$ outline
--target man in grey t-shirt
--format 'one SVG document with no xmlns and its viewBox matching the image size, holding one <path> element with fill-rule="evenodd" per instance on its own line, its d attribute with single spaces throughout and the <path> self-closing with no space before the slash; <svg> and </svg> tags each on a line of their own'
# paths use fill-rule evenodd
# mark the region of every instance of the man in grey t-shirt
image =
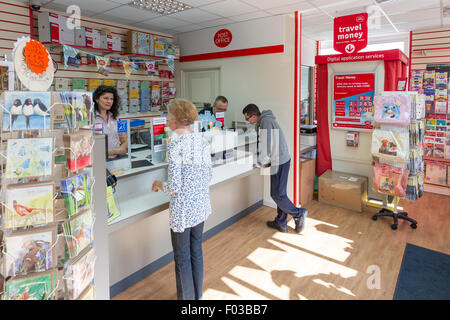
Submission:
<svg viewBox="0 0 450 320">
<path fill-rule="evenodd" d="M 277 216 L 274 221 L 268 221 L 267 225 L 282 232 L 287 232 L 287 214 L 291 215 L 294 219 L 295 223 L 295 231 L 300 234 L 305 226 L 305 219 L 308 213 L 306 209 L 302 208 L 297 208 L 288 197 L 286 190 L 290 166 L 290 157 L 287 144 L 284 135 L 271 110 L 265 110 L 261 113 L 258 107 L 254 104 L 249 104 L 243 110 L 244 118 L 251 124 L 257 124 L 257 128 L 259 132 L 259 150 L 258 161 L 253 165 L 256 167 L 266 167 L 270 166 L 271 180 L 271 196 L 277 205 Z"/>
</svg>

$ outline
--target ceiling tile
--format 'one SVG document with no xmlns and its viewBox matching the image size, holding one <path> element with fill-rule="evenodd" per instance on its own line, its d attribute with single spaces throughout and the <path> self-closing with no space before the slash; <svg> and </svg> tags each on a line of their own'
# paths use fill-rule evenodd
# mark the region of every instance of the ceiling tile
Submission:
<svg viewBox="0 0 450 320">
<path fill-rule="evenodd" d="M 179 20 L 166 16 L 161 16 L 163 17 L 159 17 L 146 21 L 150 24 L 158 26 L 162 28 L 169 29 L 185 26 L 190 24 L 191 23 L 185 21 Z"/>
<path fill-rule="evenodd" d="M 219 18 L 221 19 L 216 19 L 199 23 L 198 24 L 203 26 L 206 27 L 213 27 L 227 24 L 231 24 L 235 22 L 234 21 L 230 19 L 226 18 Z"/>
<path fill-rule="evenodd" d="M 102 14 L 99 14 L 95 15 L 95 19 L 99 19 L 111 22 L 113 22 L 124 25 L 128 25 L 130 26 L 135 23 L 137 22 L 131 19 L 133 18 L 127 17 L 121 17 L 113 16 L 101 13 Z"/>
<path fill-rule="evenodd" d="M 250 20 L 271 16 L 270 14 L 263 11 L 257 11 L 259 12 L 250 13 L 236 16 L 232 16 L 229 18 L 237 22 L 245 21 Z"/>
<path fill-rule="evenodd" d="M 107 1 L 114 2 L 120 4 L 128 4 L 133 1 L 131 0 L 109 0 Z"/>
<path fill-rule="evenodd" d="M 263 9 L 263 10 L 272 8 L 277 7 L 292 5 L 296 3 L 304 2 L 304 0 L 275 0 L 277 1 L 269 0 L 242 0 L 242 1 L 259 9 Z"/>
<path fill-rule="evenodd" d="M 202 10 L 204 10 L 214 14 L 219 15 L 223 17 L 228 17 L 247 13 L 254 12 L 258 11 L 258 9 L 237 0 L 226 0 L 208 5 L 202 7 Z"/>
<path fill-rule="evenodd" d="M 55 4 L 61 4 L 65 6 L 64 13 L 69 5 L 76 5 L 80 7 L 82 16 L 86 16 L 87 12 L 94 13 L 98 13 L 115 8 L 120 7 L 120 4 L 104 0 L 75 0 L 77 1 L 71 0 L 56 0 L 52 2 Z"/>
<path fill-rule="evenodd" d="M 198 25 L 190 25 L 182 27 L 174 28 L 174 31 L 177 33 L 181 33 L 190 32 L 202 29 L 206 28 L 205 27 Z"/>
<path fill-rule="evenodd" d="M 193 23 L 196 23 L 220 18 L 219 16 L 210 13 L 199 9 L 194 8 L 184 11 L 180 12 L 169 15 L 169 17 L 171 17 L 179 19 Z"/>
<path fill-rule="evenodd" d="M 140 9 L 126 5 L 124 5 L 117 8 L 110 10 L 104 12 L 104 14 L 110 16 L 128 20 L 131 20 L 135 22 L 138 22 L 150 19 L 161 16 L 162 15 L 146 10 Z"/>
<path fill-rule="evenodd" d="M 218 2 L 222 1 L 224 0 L 178 0 L 181 2 L 189 5 L 195 8 L 196 7 L 202 7 L 202 6 Z"/>
<path fill-rule="evenodd" d="M 302 1 L 291 5 L 285 6 L 277 6 L 270 9 L 266 9 L 265 11 L 269 13 L 274 15 L 283 14 L 294 13 L 292 12 L 298 11 L 302 12 L 304 15 L 304 12 L 310 10 L 308 11 L 314 12 L 319 11 L 316 9 L 307 2 L 306 1 Z"/>
</svg>

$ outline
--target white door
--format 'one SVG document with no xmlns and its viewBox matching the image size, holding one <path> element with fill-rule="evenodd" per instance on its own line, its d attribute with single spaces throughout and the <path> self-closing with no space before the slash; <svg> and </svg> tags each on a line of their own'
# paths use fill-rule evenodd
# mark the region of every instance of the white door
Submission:
<svg viewBox="0 0 450 320">
<path fill-rule="evenodd" d="M 181 92 L 182 96 L 194 103 L 200 111 L 203 107 L 203 103 L 208 103 L 213 104 L 215 99 L 220 93 L 220 69 L 210 69 L 206 70 L 181 70 L 181 81 L 182 85 Z"/>
</svg>

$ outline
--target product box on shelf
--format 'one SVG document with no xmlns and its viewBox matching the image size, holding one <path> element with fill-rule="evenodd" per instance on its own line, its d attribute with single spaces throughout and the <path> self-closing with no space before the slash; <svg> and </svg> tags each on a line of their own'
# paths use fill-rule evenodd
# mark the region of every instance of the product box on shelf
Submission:
<svg viewBox="0 0 450 320">
<path fill-rule="evenodd" d="M 447 167 L 446 163 L 434 161 L 425 161 L 425 182 L 427 183 L 439 185 L 447 185 Z"/>
<path fill-rule="evenodd" d="M 85 27 L 86 46 L 86 47 L 91 48 L 93 48 L 93 38 L 94 36 L 93 29 L 88 27 Z"/>
<path fill-rule="evenodd" d="M 92 29 L 92 33 L 93 45 L 92 47 L 96 49 L 101 49 L 101 35 L 100 30 L 94 29 Z"/>
<path fill-rule="evenodd" d="M 75 30 L 75 45 L 85 47 L 86 45 L 86 32 L 85 27 L 81 27 L 76 29 Z"/>
<path fill-rule="evenodd" d="M 67 25 L 67 21 L 68 21 L 66 17 L 60 15 L 59 17 L 60 25 L 60 43 L 63 44 L 70 45 L 74 45 L 75 43 L 75 29 L 71 28 Z"/>
<path fill-rule="evenodd" d="M 111 43 L 111 49 L 114 51 L 122 51 L 121 40 L 121 38 L 116 36 L 112 36 Z"/>
<path fill-rule="evenodd" d="M 360 212 L 364 210 L 368 197 L 368 178 L 363 176 L 328 170 L 319 177 L 319 202 L 328 204 Z"/>
<path fill-rule="evenodd" d="M 39 42 L 48 43 L 60 44 L 61 35 L 60 34 L 60 22 L 59 15 L 54 13 L 46 12 L 39 12 L 38 14 Z"/>
<path fill-rule="evenodd" d="M 55 86 L 55 91 L 69 91 L 70 89 L 70 79 L 66 78 L 54 78 Z"/>
<path fill-rule="evenodd" d="M 129 53 L 133 54 L 137 54 L 150 55 L 150 45 L 149 47 L 150 35 L 146 33 L 130 30 L 128 34 L 127 48 L 128 52 Z"/>
<path fill-rule="evenodd" d="M 108 40 L 107 35 L 104 35 L 100 34 L 100 44 L 99 48 L 102 49 L 106 49 L 104 50 L 108 49 Z"/>
</svg>

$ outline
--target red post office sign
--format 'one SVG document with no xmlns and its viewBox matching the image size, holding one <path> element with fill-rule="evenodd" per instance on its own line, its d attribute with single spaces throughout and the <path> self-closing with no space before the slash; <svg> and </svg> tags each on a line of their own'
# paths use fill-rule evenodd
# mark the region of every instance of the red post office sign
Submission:
<svg viewBox="0 0 450 320">
<path fill-rule="evenodd" d="M 367 12 L 358 14 L 343 16 L 334 18 L 334 50 L 344 54 L 350 55 L 355 54 L 366 47 L 368 42 L 368 25 L 367 27 L 368 16 Z"/>
<path fill-rule="evenodd" d="M 229 30 L 225 29 L 220 29 L 222 30 L 217 31 L 214 37 L 214 42 L 217 47 L 223 48 L 227 46 L 231 43 L 232 39 L 232 34 Z"/>
</svg>

